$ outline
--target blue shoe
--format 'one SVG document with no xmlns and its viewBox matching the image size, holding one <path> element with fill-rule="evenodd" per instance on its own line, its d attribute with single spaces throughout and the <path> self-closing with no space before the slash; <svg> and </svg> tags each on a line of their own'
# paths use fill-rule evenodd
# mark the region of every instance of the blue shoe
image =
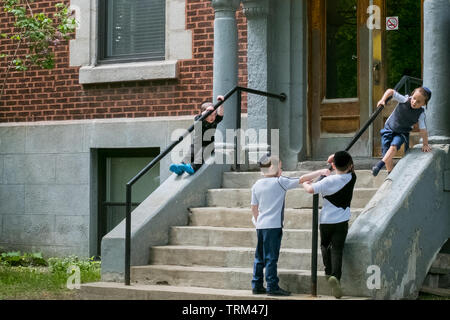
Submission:
<svg viewBox="0 0 450 320">
<path fill-rule="evenodd" d="M 181 169 L 191 175 L 195 173 L 195 172 L 191 164 L 184 164 L 184 163 L 180 165 L 183 168 Z"/>
<path fill-rule="evenodd" d="M 183 174 L 184 170 L 183 169 L 183 165 L 173 164 L 171 164 L 169 168 L 170 171 L 178 175 L 178 176 L 182 174 Z"/>
</svg>

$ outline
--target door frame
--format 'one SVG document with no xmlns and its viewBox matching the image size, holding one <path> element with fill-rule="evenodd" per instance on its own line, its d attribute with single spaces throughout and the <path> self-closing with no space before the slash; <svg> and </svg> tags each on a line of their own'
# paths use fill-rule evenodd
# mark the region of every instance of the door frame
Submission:
<svg viewBox="0 0 450 320">
<path fill-rule="evenodd" d="M 97 155 L 97 207 L 96 230 L 96 242 L 95 255 L 100 256 L 101 254 L 101 241 L 104 235 L 106 235 L 107 218 L 106 209 L 106 185 L 107 181 L 106 177 L 107 173 L 107 166 L 106 162 L 107 158 L 120 157 L 156 157 L 160 152 L 160 147 L 149 148 L 108 148 L 96 149 Z M 114 206 L 125 206 L 125 202 L 121 203 L 108 204 Z M 139 205 L 139 203 L 134 203 L 134 205 Z"/>
</svg>

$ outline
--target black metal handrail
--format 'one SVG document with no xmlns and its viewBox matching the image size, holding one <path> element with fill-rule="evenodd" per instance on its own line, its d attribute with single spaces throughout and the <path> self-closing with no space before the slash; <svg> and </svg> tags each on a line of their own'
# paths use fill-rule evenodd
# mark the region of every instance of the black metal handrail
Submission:
<svg viewBox="0 0 450 320">
<path fill-rule="evenodd" d="M 312 232 L 312 242 L 311 265 L 311 292 L 312 296 L 317 296 L 317 263 L 318 241 L 318 208 L 319 198 L 318 194 L 314 194 L 313 197 Z M 384 107 L 392 98 L 392 96 L 386 99 L 385 105 L 378 105 L 376 110 L 370 117 L 364 125 L 355 135 L 345 149 L 346 152 L 352 147 L 366 130 L 369 127 L 384 108 Z M 406 87 L 405 88 L 404 94 L 409 94 L 411 91 L 410 83 L 414 83 L 419 86 L 422 85 L 422 80 L 420 79 L 408 76 L 403 76 L 399 82 L 395 85 L 394 90 L 399 92 L 402 87 Z M 326 176 L 322 176 L 317 180 L 319 181 Z"/>
<path fill-rule="evenodd" d="M 278 99 L 283 102 L 287 97 L 285 93 L 276 94 L 244 87 L 237 86 L 224 95 L 224 99 L 219 101 L 214 105 L 213 110 L 210 110 L 204 114 L 189 127 L 186 132 L 170 145 L 147 165 L 135 176 L 126 184 L 126 201 L 125 246 L 125 285 L 130 285 L 130 275 L 131 261 L 130 257 L 131 251 L 131 202 L 132 186 L 143 176 L 160 161 L 176 146 L 183 141 L 183 139 L 191 133 L 198 122 L 202 121 L 212 113 L 236 92 L 238 93 L 237 105 L 236 129 L 241 129 L 241 121 L 240 117 L 241 111 L 242 92 L 244 92 Z M 239 170 L 239 164 L 237 160 L 238 148 L 238 139 L 236 134 L 235 136 L 235 145 L 234 143 L 235 150 L 234 154 L 235 158 L 235 165 L 237 170 Z"/>
<path fill-rule="evenodd" d="M 403 86 L 405 90 L 404 89 L 403 94 L 410 94 L 412 90 L 411 84 L 415 84 L 414 88 L 415 88 L 422 85 L 423 80 L 418 78 L 413 77 L 404 75 L 396 85 L 395 84 L 394 90 L 398 92 L 400 92 L 400 90 Z"/>
</svg>

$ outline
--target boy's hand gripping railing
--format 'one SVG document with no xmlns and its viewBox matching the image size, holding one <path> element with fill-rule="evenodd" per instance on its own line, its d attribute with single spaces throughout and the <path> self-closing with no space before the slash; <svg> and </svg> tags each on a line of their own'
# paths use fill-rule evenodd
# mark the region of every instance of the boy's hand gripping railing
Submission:
<svg viewBox="0 0 450 320">
<path fill-rule="evenodd" d="M 146 166 L 134 177 L 126 184 L 126 201 L 125 236 L 125 285 L 130 285 L 131 249 L 131 202 L 132 186 L 143 176 L 169 153 L 176 146 L 187 136 L 193 131 L 196 124 L 197 123 L 204 120 L 236 92 L 238 92 L 237 104 L 236 129 L 241 129 L 241 123 L 240 118 L 241 110 L 241 95 L 242 91 L 268 97 L 276 98 L 283 102 L 286 98 L 285 93 L 275 94 L 248 88 L 237 86 L 224 95 L 224 100 L 221 100 L 215 104 L 213 110 L 211 110 L 202 115 L 186 132 L 170 145 Z M 239 165 L 237 159 L 238 150 L 237 135 L 235 135 L 235 161 L 236 169 L 239 170 Z"/>
</svg>

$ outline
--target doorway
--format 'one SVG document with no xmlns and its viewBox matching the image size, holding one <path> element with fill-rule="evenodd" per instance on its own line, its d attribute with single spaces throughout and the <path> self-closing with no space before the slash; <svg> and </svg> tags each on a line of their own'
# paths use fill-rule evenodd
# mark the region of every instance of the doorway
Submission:
<svg viewBox="0 0 450 320">
<path fill-rule="evenodd" d="M 308 153 L 312 159 L 325 159 L 332 153 L 344 149 L 358 130 L 367 120 L 376 108 L 376 104 L 387 88 L 393 88 L 404 74 L 421 79 L 422 69 L 422 15 L 423 1 L 411 0 L 317 0 L 308 2 L 308 134 L 310 143 Z M 351 150 L 352 155 L 359 157 L 379 156 L 381 150 L 379 132 L 396 104 L 391 104 L 366 132 L 361 137 Z M 386 17 L 397 16 L 399 23 L 398 30 L 386 31 Z M 372 17 L 377 18 L 378 25 L 369 29 L 367 20 Z"/>
<path fill-rule="evenodd" d="M 159 154 L 159 148 L 128 148 L 126 149 L 98 149 L 98 191 L 97 238 L 97 255 L 101 255 L 101 242 L 102 238 L 121 222 L 125 218 L 126 192 L 126 183 L 130 180 Z M 132 193 L 132 211 L 160 185 L 160 169 L 159 163 L 148 172 L 133 186 Z"/>
</svg>

